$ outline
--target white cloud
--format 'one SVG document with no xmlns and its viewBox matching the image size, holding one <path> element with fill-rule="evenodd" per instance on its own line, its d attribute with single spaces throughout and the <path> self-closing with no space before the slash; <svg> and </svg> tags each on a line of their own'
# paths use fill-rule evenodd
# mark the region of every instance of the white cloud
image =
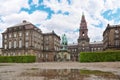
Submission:
<svg viewBox="0 0 120 80">
<path fill-rule="evenodd" d="M 79 23 L 80 21 L 78 17 L 78 19 L 74 19 L 72 15 L 71 16 L 59 14 L 55 14 L 55 16 L 54 14 L 50 20 L 45 20 L 47 21 L 43 22 L 41 27 L 39 28 L 42 28 L 43 33 L 44 32 L 49 32 L 53 30 L 60 36 L 65 33 L 67 36 L 69 40 L 69 42 L 77 42 L 78 34 L 80 33 L 77 32 L 76 34 L 75 30 L 79 28 Z M 46 27 L 47 30 L 45 30 Z"/>
<path fill-rule="evenodd" d="M 105 10 L 109 10 L 107 9 L 113 10 L 119 8 L 120 8 L 120 4 L 119 6 L 120 0 L 106 0 L 105 4 L 104 8 L 105 6 Z"/>
<path fill-rule="evenodd" d="M 24 11 L 20 12 L 21 8 L 23 8 L 24 7 L 29 9 L 30 8 L 28 2 L 28 0 L 1 0 L 0 5 L 0 19 L 4 22 L 0 22 L 0 30 L 2 30 L 2 31 L 8 27 L 17 23 L 19 23 L 23 20 L 27 20 L 33 23 L 34 24 L 41 24 L 41 26 L 37 26 L 42 29 L 43 32 L 49 32 L 53 30 L 59 35 L 61 36 L 62 34 L 66 33 L 69 43 L 75 42 L 76 43 L 79 36 L 78 37 L 79 32 L 74 31 L 79 28 L 82 12 L 84 12 L 86 18 L 89 31 L 88 34 L 92 42 L 93 41 L 98 41 L 102 40 L 102 34 L 108 23 L 113 24 L 116 22 L 114 20 L 110 20 L 110 21 L 104 18 L 101 14 L 107 10 L 112 10 L 112 13 L 115 13 L 116 11 L 120 6 L 118 3 L 120 3 L 120 0 L 106 0 L 106 2 L 103 1 L 105 0 L 71 0 L 71 4 L 68 4 L 67 0 L 62 0 L 59 2 L 56 0 L 43 0 L 42 6 L 43 5 L 45 5 L 46 8 L 49 8 L 55 12 L 56 13 L 51 16 L 51 19 L 46 19 L 48 15 L 48 13 L 41 11 L 35 11 L 31 14 L 28 14 L 28 13 Z M 31 5 L 33 4 L 37 6 L 39 6 L 39 0 L 31 0 L 33 1 Z M 69 15 L 59 14 L 57 14 L 59 10 L 60 11 L 63 13 L 65 12 L 69 12 Z M 100 23 L 104 24 L 100 27 L 97 27 L 97 25 L 102 24 Z"/>
<path fill-rule="evenodd" d="M 39 6 L 39 0 L 32 0 L 32 4 L 37 5 L 35 6 Z"/>
<path fill-rule="evenodd" d="M 98 0 L 100 1 L 96 0 L 70 0 L 72 1 L 70 5 L 68 4 L 67 0 L 61 0 L 61 2 L 59 2 L 56 0 L 45 0 L 44 3 L 47 6 L 45 7 L 50 7 L 55 13 L 59 11 L 66 12 L 66 11 L 70 13 L 71 14 L 66 17 L 66 15 L 55 14 L 50 20 L 45 22 L 46 25 L 49 26 L 51 25 L 50 29 L 56 29 L 57 32 L 57 29 L 59 33 L 65 33 L 66 30 L 70 32 L 66 32 L 66 34 L 70 34 L 68 35 L 67 35 L 69 39 L 69 41 L 74 41 L 78 39 L 78 35 L 79 33 L 75 35 L 73 33 L 74 29 L 80 28 L 79 27 L 81 16 L 81 14 L 83 11 L 86 17 L 86 19 L 88 23 L 89 34 L 88 34 L 90 37 L 91 41 L 97 41 L 102 40 L 102 34 L 105 28 L 108 23 L 113 24 L 115 23 L 114 20 L 109 21 L 109 20 L 106 19 L 101 15 L 104 11 L 109 10 L 113 10 L 114 13 L 116 11 L 114 10 L 120 7 L 120 4 L 119 6 L 117 0 L 107 0 L 105 3 L 104 0 Z M 96 27 L 102 23 L 103 25 L 99 27 Z"/>
<path fill-rule="evenodd" d="M 43 11 L 35 11 L 35 12 L 33 12 L 32 14 L 28 14 L 27 12 L 21 12 L 21 13 L 14 13 L 10 15 L 3 16 L 1 18 L 3 22 L 0 22 L 0 25 L 1 27 L 0 27 L 0 30 L 2 30 L 1 32 L 5 31 L 6 28 L 14 25 L 18 23 L 21 23 L 23 20 L 26 20 L 34 24 L 38 24 L 38 23 L 40 24 L 47 19 L 46 18 L 47 18 L 48 14 L 46 12 L 43 12 Z M 0 37 L 2 37 L 0 36 Z M 1 40 L 1 38 L 0 39 Z M 1 41 L 2 42 L 2 41 Z M 1 46 L 1 45 L 0 46 Z"/>
<path fill-rule="evenodd" d="M 15 24 L 18 23 L 19 23 L 23 20 L 27 20 L 33 23 L 33 24 L 42 23 L 42 21 L 44 21 L 47 17 L 48 14 L 46 12 L 40 11 L 36 11 L 31 14 L 26 13 L 28 12 L 22 12 L 18 14 L 16 13 L 2 17 L 1 18 L 5 24 L 6 23 L 8 24 L 5 26 L 10 26 Z"/>
<path fill-rule="evenodd" d="M 1 16 L 8 15 L 15 13 L 18 13 L 22 7 L 29 8 L 28 1 L 29 0 L 0 0 L 0 14 Z"/>
</svg>

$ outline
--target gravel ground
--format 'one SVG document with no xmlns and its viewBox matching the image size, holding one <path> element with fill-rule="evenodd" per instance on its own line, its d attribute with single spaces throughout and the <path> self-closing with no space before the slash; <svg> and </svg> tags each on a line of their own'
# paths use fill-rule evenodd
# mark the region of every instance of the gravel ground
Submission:
<svg viewBox="0 0 120 80">
<path fill-rule="evenodd" d="M 115 74 L 120 76 L 120 62 L 107 62 L 91 63 L 87 63 L 71 62 L 46 62 L 42 63 L 0 63 L 0 80 L 48 80 L 43 78 L 45 77 L 36 77 L 38 76 L 34 77 L 22 76 L 21 77 L 17 75 L 19 75 L 23 72 L 29 69 L 81 69 L 92 70 L 96 70 L 108 72 L 111 72 Z M 90 78 L 85 80 L 105 80 L 103 79 L 98 79 L 98 78 L 96 79 Z M 60 80 L 58 79 L 49 79 L 52 80 Z M 120 80 L 120 79 L 116 79 L 119 80 Z"/>
</svg>

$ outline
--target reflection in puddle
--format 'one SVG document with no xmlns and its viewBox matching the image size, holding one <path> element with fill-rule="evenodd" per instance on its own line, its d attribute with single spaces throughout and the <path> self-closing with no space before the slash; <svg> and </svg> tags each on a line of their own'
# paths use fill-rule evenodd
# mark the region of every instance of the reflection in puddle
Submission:
<svg viewBox="0 0 120 80">
<path fill-rule="evenodd" d="M 21 73 L 21 76 L 37 77 L 44 77 L 44 80 L 85 80 L 85 79 L 89 80 L 93 79 L 98 80 L 98 79 L 103 80 L 119 80 L 120 78 L 120 74 L 119 76 L 114 74 L 110 72 L 105 72 L 94 70 L 93 71 L 89 70 L 75 69 L 35 69 L 37 68 L 33 69 L 34 68 L 30 69 L 29 69 L 24 72 Z"/>
</svg>

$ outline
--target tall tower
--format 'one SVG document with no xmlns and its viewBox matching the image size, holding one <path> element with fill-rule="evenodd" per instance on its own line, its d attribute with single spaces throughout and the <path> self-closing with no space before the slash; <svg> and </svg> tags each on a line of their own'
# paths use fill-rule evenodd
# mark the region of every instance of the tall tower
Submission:
<svg viewBox="0 0 120 80">
<path fill-rule="evenodd" d="M 89 39 L 88 35 L 87 22 L 86 22 L 84 14 L 82 14 L 82 16 L 80 26 L 79 32 L 78 45 L 78 51 L 81 52 L 86 52 L 90 50 L 89 47 Z"/>
</svg>

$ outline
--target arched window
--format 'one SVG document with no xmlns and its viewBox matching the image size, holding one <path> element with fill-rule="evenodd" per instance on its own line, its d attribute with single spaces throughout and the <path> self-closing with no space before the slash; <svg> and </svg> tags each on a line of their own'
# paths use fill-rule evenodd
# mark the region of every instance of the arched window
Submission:
<svg viewBox="0 0 120 80">
<path fill-rule="evenodd" d="M 83 31 L 82 34 L 83 37 L 85 35 Z"/>
</svg>

